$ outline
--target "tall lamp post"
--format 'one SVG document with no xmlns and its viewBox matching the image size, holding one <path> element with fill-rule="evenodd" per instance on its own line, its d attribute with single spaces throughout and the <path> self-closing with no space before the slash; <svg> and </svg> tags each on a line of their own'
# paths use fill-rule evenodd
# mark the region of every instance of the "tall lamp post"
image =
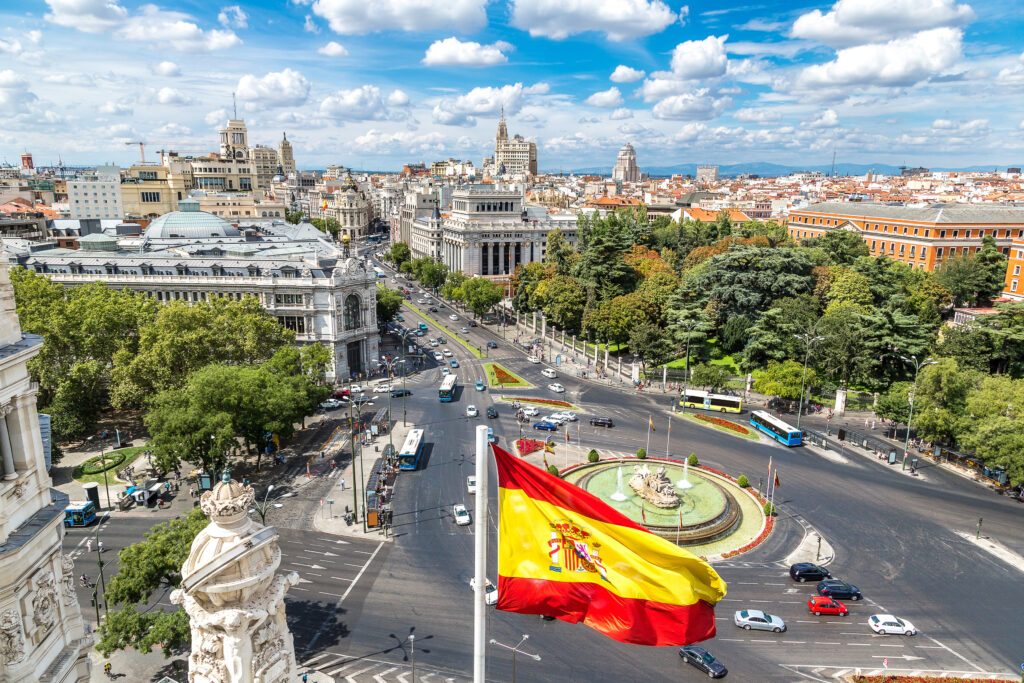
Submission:
<svg viewBox="0 0 1024 683">
<path fill-rule="evenodd" d="M 521 640 L 516 645 L 512 646 L 502 643 L 494 639 L 489 640 L 490 644 L 512 651 L 512 670 L 511 679 L 512 683 L 516 683 L 516 654 L 522 654 L 536 661 L 541 661 L 541 656 L 523 651 L 519 648 L 529 639 L 529 635 L 524 634 Z"/>
<path fill-rule="evenodd" d="M 825 338 L 819 335 L 813 335 L 809 332 L 798 335 L 794 335 L 797 339 L 803 342 L 805 346 L 805 350 L 803 366 L 801 377 L 801 385 L 800 396 L 796 426 L 799 430 L 804 400 L 805 379 L 807 366 L 809 361 L 809 356 L 812 345 Z"/>
<path fill-rule="evenodd" d="M 391 425 L 392 409 L 392 401 L 394 390 L 392 385 L 395 366 L 399 364 L 403 364 L 403 371 L 406 369 L 404 367 L 405 359 L 396 359 L 388 360 L 382 356 L 382 361 L 388 372 L 388 383 L 390 387 L 388 401 L 388 431 L 390 451 L 393 455 L 394 448 Z M 403 372 L 403 416 L 404 416 L 405 394 L 404 396 L 405 378 L 405 373 Z"/>
<path fill-rule="evenodd" d="M 688 383 L 690 374 L 689 359 L 689 347 L 693 329 L 697 326 L 698 320 L 691 320 L 684 324 L 683 328 L 686 332 L 684 379 L 683 399 L 680 403 L 681 412 L 685 412 L 685 397 L 688 391 Z"/>
<path fill-rule="evenodd" d="M 914 405 L 918 375 L 921 368 L 935 364 L 935 361 L 929 358 L 923 361 L 919 361 L 916 356 L 908 356 L 910 357 L 899 356 L 903 361 L 912 364 L 915 369 L 914 378 L 912 389 L 908 397 L 909 403 L 909 411 L 904 450 L 904 458 L 907 457 Z"/>
<path fill-rule="evenodd" d="M 268 498 L 270 493 L 276 486 L 272 484 L 267 487 L 267 488 L 262 502 L 254 504 L 250 512 L 256 512 L 260 517 L 262 524 L 266 525 L 266 516 L 271 508 L 280 508 L 284 506 L 279 503 L 268 503 Z"/>
</svg>

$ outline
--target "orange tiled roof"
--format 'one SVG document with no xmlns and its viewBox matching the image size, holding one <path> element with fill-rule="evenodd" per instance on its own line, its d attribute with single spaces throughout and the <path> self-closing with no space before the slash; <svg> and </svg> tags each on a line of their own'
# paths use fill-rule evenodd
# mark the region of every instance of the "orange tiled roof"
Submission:
<svg viewBox="0 0 1024 683">
<path fill-rule="evenodd" d="M 684 214 L 693 220 L 701 222 L 714 222 L 717 218 L 720 212 L 707 210 L 695 207 L 684 209 Z M 739 209 L 731 208 L 725 209 L 728 213 L 730 221 L 744 222 L 749 221 L 750 217 Z"/>
</svg>

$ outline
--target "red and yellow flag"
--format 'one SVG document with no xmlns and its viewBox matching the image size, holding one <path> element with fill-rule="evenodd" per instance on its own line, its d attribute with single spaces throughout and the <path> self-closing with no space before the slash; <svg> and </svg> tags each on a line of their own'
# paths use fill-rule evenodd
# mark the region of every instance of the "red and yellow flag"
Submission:
<svg viewBox="0 0 1024 683">
<path fill-rule="evenodd" d="M 705 561 L 651 533 L 589 493 L 511 455 L 496 445 L 492 445 L 497 465 L 499 490 L 499 525 L 498 610 L 553 616 L 570 623 L 582 623 L 620 642 L 657 646 L 684 645 L 701 641 L 715 636 L 714 605 L 726 595 L 726 584 Z"/>
</svg>

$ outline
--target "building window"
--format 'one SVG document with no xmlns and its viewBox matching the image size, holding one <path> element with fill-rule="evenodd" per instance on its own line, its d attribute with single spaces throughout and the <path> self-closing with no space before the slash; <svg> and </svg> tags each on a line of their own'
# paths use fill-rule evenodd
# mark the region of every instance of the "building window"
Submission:
<svg viewBox="0 0 1024 683">
<path fill-rule="evenodd" d="M 275 294 L 275 303 L 279 305 L 288 305 L 301 304 L 303 301 L 303 295 L 299 294 Z"/>
<path fill-rule="evenodd" d="M 1014 265 L 1013 275 L 1016 276 L 1020 275 L 1021 266 L 1019 265 Z"/>
<path fill-rule="evenodd" d="M 362 326 L 361 319 L 360 300 L 357 294 L 350 294 L 345 298 L 344 305 L 344 315 L 345 329 L 349 330 L 353 329 L 357 329 Z"/>
<path fill-rule="evenodd" d="M 160 202 L 160 193 L 151 191 L 145 191 L 140 193 L 140 198 L 141 202 L 148 203 L 155 203 Z"/>
<path fill-rule="evenodd" d="M 279 316 L 278 319 L 279 323 L 284 327 L 297 333 L 302 334 L 306 332 L 305 323 L 305 318 L 301 316 Z"/>
</svg>

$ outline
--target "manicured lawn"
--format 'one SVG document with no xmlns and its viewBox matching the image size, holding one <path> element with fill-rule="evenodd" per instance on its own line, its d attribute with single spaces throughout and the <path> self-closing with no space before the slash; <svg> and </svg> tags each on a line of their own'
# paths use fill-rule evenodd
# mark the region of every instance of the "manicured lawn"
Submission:
<svg viewBox="0 0 1024 683">
<path fill-rule="evenodd" d="M 505 389 L 528 389 L 534 386 L 499 363 L 488 362 L 484 364 L 490 386 Z"/>
<path fill-rule="evenodd" d="M 444 323 L 436 322 L 429 318 L 426 313 L 408 301 L 403 301 L 404 305 L 414 311 L 422 317 L 424 322 L 430 326 L 442 328 L 448 335 L 451 339 L 462 346 L 477 358 L 482 360 L 486 355 L 477 347 L 472 345 L 467 341 L 459 337 L 459 333 L 457 329 L 451 329 Z"/>
<path fill-rule="evenodd" d="M 108 457 L 114 454 L 124 454 L 125 458 L 121 464 L 106 471 L 107 480 L 108 484 L 120 481 L 117 476 L 117 472 L 132 464 L 136 459 L 140 453 L 147 449 L 144 445 L 140 447 L 128 447 L 106 452 Z M 82 466 L 77 466 L 72 473 L 72 477 L 77 481 L 83 483 L 93 482 L 100 483 L 104 483 L 104 473 L 86 474 L 82 471 Z"/>
<path fill-rule="evenodd" d="M 740 375 L 741 371 L 738 365 L 730 354 L 719 359 L 710 360 L 708 365 L 720 366 L 724 366 L 734 375 Z"/>
</svg>

